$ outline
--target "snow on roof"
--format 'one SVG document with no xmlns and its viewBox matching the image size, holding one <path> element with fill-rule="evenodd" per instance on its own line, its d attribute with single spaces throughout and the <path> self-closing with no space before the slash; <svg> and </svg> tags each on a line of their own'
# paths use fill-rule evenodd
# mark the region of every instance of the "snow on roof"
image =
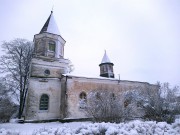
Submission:
<svg viewBox="0 0 180 135">
<path fill-rule="evenodd" d="M 110 78 L 98 76 L 93 76 L 89 75 L 77 74 L 79 75 L 72 73 L 66 73 L 68 74 L 64 74 L 62 75 L 72 77 L 83 78 L 96 79 L 109 80 L 116 80 L 116 81 L 119 79 L 115 78 Z"/>
<path fill-rule="evenodd" d="M 106 53 L 106 50 L 103 57 L 103 58 L 101 62 L 102 63 L 111 63 L 109 58 L 108 57 Z"/>
<path fill-rule="evenodd" d="M 60 35 L 60 33 L 58 27 L 56 23 L 53 15 L 53 11 L 51 11 L 51 13 L 49 17 L 43 27 L 40 32 L 41 33 L 45 32 L 54 34 L 59 35 Z"/>
<path fill-rule="evenodd" d="M 72 73 L 63 74 L 63 76 L 73 77 L 78 78 L 82 78 L 93 79 L 104 80 L 119 81 L 123 82 L 136 83 L 144 83 L 152 85 L 157 85 L 155 84 L 151 84 L 147 82 L 140 81 L 128 80 L 119 80 L 119 78 L 110 78 L 98 76 L 94 76 L 82 74 L 77 74 L 72 72 Z"/>
</svg>

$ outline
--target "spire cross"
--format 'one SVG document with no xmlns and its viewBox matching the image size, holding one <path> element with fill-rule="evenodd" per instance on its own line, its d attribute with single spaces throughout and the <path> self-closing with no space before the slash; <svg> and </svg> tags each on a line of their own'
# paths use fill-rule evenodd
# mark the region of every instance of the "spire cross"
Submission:
<svg viewBox="0 0 180 135">
<path fill-rule="evenodd" d="M 54 4 L 53 4 L 51 12 L 53 12 Z"/>
<path fill-rule="evenodd" d="M 54 0 L 53 0 L 52 4 L 53 2 L 52 7 L 51 13 L 52 11 L 53 13 L 54 5 Z"/>
</svg>

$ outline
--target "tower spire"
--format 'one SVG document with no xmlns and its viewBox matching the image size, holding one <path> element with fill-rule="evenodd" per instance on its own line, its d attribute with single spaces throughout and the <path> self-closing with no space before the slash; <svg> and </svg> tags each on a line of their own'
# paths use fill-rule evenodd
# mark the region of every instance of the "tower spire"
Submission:
<svg viewBox="0 0 180 135">
<path fill-rule="evenodd" d="M 106 49 L 102 60 L 101 63 L 111 63 L 109 57 L 107 56 Z"/>
<path fill-rule="evenodd" d="M 44 33 L 44 32 L 53 34 L 60 35 L 60 33 L 57 25 L 53 15 L 53 11 L 52 9 L 51 13 L 46 22 L 42 28 L 40 32 L 40 33 Z"/>
</svg>

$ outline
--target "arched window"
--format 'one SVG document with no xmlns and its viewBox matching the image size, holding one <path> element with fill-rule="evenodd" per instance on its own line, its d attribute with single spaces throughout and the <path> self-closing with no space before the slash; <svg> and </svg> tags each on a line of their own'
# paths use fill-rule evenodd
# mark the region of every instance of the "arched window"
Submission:
<svg viewBox="0 0 180 135">
<path fill-rule="evenodd" d="M 115 100 L 116 98 L 115 94 L 113 93 L 111 93 L 110 97 L 111 95 L 111 99 Z"/>
<path fill-rule="evenodd" d="M 100 97 L 101 97 L 99 92 L 98 92 L 95 94 L 96 98 L 96 99 L 100 99 Z"/>
<path fill-rule="evenodd" d="M 48 110 L 49 98 L 47 94 L 43 94 L 40 99 L 40 101 L 39 110 Z"/>
<path fill-rule="evenodd" d="M 86 107 L 87 99 L 86 101 L 87 97 L 87 96 L 85 92 L 81 92 L 79 96 L 79 108 L 81 109 L 85 109 Z"/>
<path fill-rule="evenodd" d="M 49 41 L 49 51 L 51 51 L 55 52 L 55 47 L 56 45 L 54 41 Z"/>
<path fill-rule="evenodd" d="M 124 103 L 124 107 L 126 108 L 130 103 L 130 101 L 129 100 L 125 100 Z"/>
<path fill-rule="evenodd" d="M 80 99 L 86 99 L 86 93 L 85 92 L 81 92 L 79 96 Z"/>
</svg>

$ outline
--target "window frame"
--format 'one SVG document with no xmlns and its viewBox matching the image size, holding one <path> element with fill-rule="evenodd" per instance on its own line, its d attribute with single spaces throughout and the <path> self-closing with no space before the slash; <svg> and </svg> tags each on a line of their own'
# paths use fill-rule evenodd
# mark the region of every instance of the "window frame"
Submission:
<svg viewBox="0 0 180 135">
<path fill-rule="evenodd" d="M 49 95 L 46 94 L 43 94 L 40 96 L 40 100 L 39 100 L 39 109 L 40 111 L 48 111 L 49 110 Z M 42 97 L 45 96 L 45 97 Z M 46 98 L 44 99 L 44 98 Z M 43 98 L 43 99 L 42 98 Z M 45 101 L 44 100 L 45 100 Z M 46 101 L 47 100 L 47 101 Z"/>
<path fill-rule="evenodd" d="M 82 101 L 82 99 L 86 100 L 87 98 L 87 94 L 85 92 L 81 92 L 79 95 L 79 99 L 81 99 Z"/>
<path fill-rule="evenodd" d="M 55 52 L 56 48 L 56 42 L 54 41 L 49 41 L 48 46 L 48 51 L 53 52 Z M 53 49 L 52 50 L 52 48 L 53 48 Z"/>
<path fill-rule="evenodd" d="M 82 110 L 86 109 L 87 100 L 87 96 L 86 91 L 85 93 L 84 91 L 80 93 L 79 96 L 79 109 Z M 80 104 L 81 102 L 81 106 Z"/>
</svg>

